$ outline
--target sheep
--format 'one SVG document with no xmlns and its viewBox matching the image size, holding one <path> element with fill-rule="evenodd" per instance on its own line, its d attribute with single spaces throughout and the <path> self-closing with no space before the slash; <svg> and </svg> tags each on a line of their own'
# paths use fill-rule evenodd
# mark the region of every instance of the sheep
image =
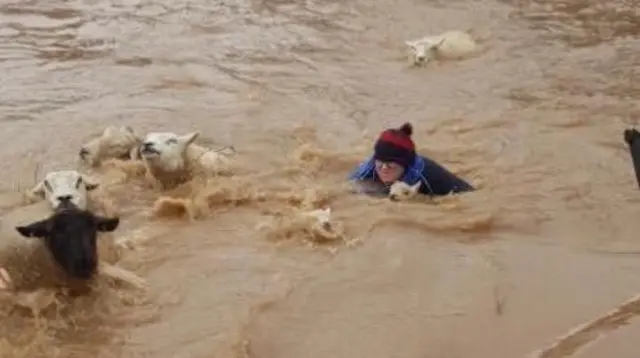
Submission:
<svg viewBox="0 0 640 358">
<path fill-rule="evenodd" d="M 130 159 L 135 160 L 139 159 L 139 149 L 141 141 L 140 137 L 136 135 L 132 128 L 128 126 L 123 126 L 119 127 L 113 126 L 109 126 L 103 132 L 101 136 L 94 138 L 80 148 L 78 154 L 80 162 L 90 167 L 94 167 L 99 166 L 105 159 Z"/>
<path fill-rule="evenodd" d="M 299 212 L 297 220 L 299 221 L 306 222 L 311 234 L 315 241 L 325 242 L 343 239 L 344 241 L 344 229 L 342 225 L 332 220 L 332 211 L 330 207 L 325 207 L 327 208 Z"/>
<path fill-rule="evenodd" d="M 23 211 L 22 216 L 26 218 L 38 217 L 52 212 L 63 206 L 70 204 L 82 210 L 87 210 L 105 215 L 112 216 L 116 214 L 117 210 L 109 199 L 97 193 L 101 184 L 97 179 L 74 170 L 49 171 L 41 181 L 27 192 L 27 203 L 32 204 L 39 204 L 42 200 L 42 205 L 23 206 L 16 214 L 20 215 L 20 211 Z"/>
<path fill-rule="evenodd" d="M 295 212 L 284 213 L 277 215 L 271 222 L 261 223 L 255 228 L 259 231 L 267 231 L 267 236 L 271 239 L 275 239 L 283 237 L 287 238 L 292 236 L 303 235 L 303 238 L 311 242 L 318 243 L 323 243 L 332 242 L 345 239 L 344 228 L 341 223 L 332 220 L 332 209 L 328 207 L 323 209 L 307 210 L 295 210 Z"/>
<path fill-rule="evenodd" d="M 19 221 L 23 221 L 27 218 L 37 217 L 46 213 L 54 213 L 70 206 L 82 211 L 93 212 L 99 209 L 110 215 L 113 211 L 108 202 L 100 200 L 89 200 L 89 192 L 95 191 L 99 186 L 99 182 L 93 178 L 74 170 L 62 170 L 47 173 L 44 178 L 29 192 L 29 197 L 33 199 L 47 199 L 46 203 L 38 203 L 20 208 L 9 217 L 5 216 L 3 221 L 7 221 L 11 217 L 17 217 Z M 106 263 L 101 263 L 100 267 L 105 275 L 131 284 L 137 287 L 143 287 L 144 281 L 133 274 Z M 110 249 L 107 253 L 112 252 L 110 243 L 103 244 Z M 4 230 L 2 230 L 4 235 L 9 234 Z"/>
<path fill-rule="evenodd" d="M 113 278 L 122 280 L 136 286 L 141 287 L 145 284 L 144 280 L 130 272 L 102 262 L 98 263 L 99 257 L 96 243 L 98 232 L 112 232 L 119 226 L 119 217 L 109 218 L 96 215 L 86 210 L 81 210 L 70 203 L 61 205 L 54 213 L 45 219 L 32 222 L 26 225 L 15 226 L 15 230 L 25 238 L 38 238 L 42 242 L 32 242 L 35 255 L 30 255 L 22 249 L 22 254 L 27 253 L 26 257 L 37 260 L 33 262 L 26 262 L 28 266 L 14 268 L 20 271 L 34 271 L 34 267 L 43 269 L 36 264 L 38 259 L 44 257 L 37 254 L 47 251 L 56 267 L 61 269 L 62 273 L 72 280 L 78 280 L 86 282 L 94 278 L 97 273 Z M 5 267 L 0 266 L 0 299 L 7 300 L 15 306 L 29 309 L 34 317 L 57 301 L 56 297 L 58 290 L 53 287 L 30 287 L 20 280 L 29 277 L 22 275 L 16 275 L 18 283 L 13 279 Z M 11 259 L 2 265 L 15 263 L 20 251 L 14 249 Z M 35 278 L 41 277 L 48 272 L 36 272 Z"/>
<path fill-rule="evenodd" d="M 415 197 L 419 194 L 419 190 L 422 184 L 422 180 L 413 185 L 410 185 L 402 181 L 395 181 L 390 187 L 388 196 L 390 200 L 395 201 L 407 201 Z"/>
<path fill-rule="evenodd" d="M 80 209 L 87 209 L 89 205 L 88 192 L 95 190 L 99 185 L 98 180 L 74 170 L 61 170 L 57 171 L 48 172 L 42 180 L 29 191 L 28 196 L 31 199 L 45 199 L 50 205 L 51 209 L 55 209 L 62 204 L 71 203 Z"/>
<path fill-rule="evenodd" d="M 193 143 L 200 133 L 196 131 L 181 136 L 171 132 L 151 132 L 146 135 L 141 145 L 140 154 L 145 165 L 147 177 L 155 187 L 166 189 L 174 187 L 193 178 L 194 174 L 215 175 L 229 174 L 229 159 L 219 151 L 213 151 Z M 234 151 L 233 147 L 229 148 Z"/>
<path fill-rule="evenodd" d="M 474 38 L 469 33 L 464 31 L 455 30 L 445 32 L 439 35 L 427 36 L 418 39 L 405 41 L 405 44 L 408 48 L 408 60 L 410 65 L 415 66 L 424 66 L 429 63 L 432 59 L 438 59 L 455 60 L 464 58 L 478 51 L 478 45 Z"/>
<path fill-rule="evenodd" d="M 89 211 L 79 209 L 70 203 L 63 203 L 48 218 L 23 225 L 14 227 L 24 238 L 41 238 L 54 260 L 64 272 L 73 278 L 85 280 L 93 278 L 98 266 L 98 252 L 96 243 L 98 232 L 112 232 L 119 226 L 119 217 L 109 218 L 96 215 Z"/>
<path fill-rule="evenodd" d="M 22 243 L 4 240 L 3 254 L 8 261 L 3 263 L 0 267 L 6 267 L 5 264 L 20 260 L 20 255 L 26 253 L 31 249 L 35 256 L 29 257 L 52 262 L 69 279 L 73 281 L 87 281 L 94 278 L 96 273 L 119 280 L 124 281 L 140 289 L 146 283 L 135 274 L 99 260 L 97 242 L 99 233 L 113 232 L 119 225 L 120 220 L 118 216 L 112 218 L 97 215 L 88 210 L 80 209 L 68 201 L 59 205 L 47 218 L 35 221 L 30 220 L 14 226 L 15 230 L 24 238 L 37 238 L 41 240 Z M 26 270 L 34 269 L 30 264 Z M 41 253 L 47 252 L 46 258 Z M 8 236 L 5 231 L 2 236 Z"/>
</svg>

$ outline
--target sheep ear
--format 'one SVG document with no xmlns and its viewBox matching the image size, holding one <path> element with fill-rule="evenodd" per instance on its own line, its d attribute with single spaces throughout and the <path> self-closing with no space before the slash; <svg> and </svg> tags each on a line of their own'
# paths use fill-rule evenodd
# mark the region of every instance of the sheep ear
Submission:
<svg viewBox="0 0 640 358">
<path fill-rule="evenodd" d="M 39 238 L 43 238 L 47 237 L 50 231 L 49 219 L 44 219 L 46 220 L 37 221 L 25 226 L 17 226 L 16 229 L 21 235 L 27 238 L 35 237 Z"/>
<path fill-rule="evenodd" d="M 86 175 L 82 175 L 82 178 L 85 185 L 86 190 L 89 191 L 96 190 L 94 189 L 98 188 L 100 183 L 94 178 L 90 176 Z"/>
<path fill-rule="evenodd" d="M 195 141 L 200 134 L 200 132 L 199 131 L 195 131 L 178 137 L 179 142 L 183 144 L 185 146 L 187 146 Z"/>
<path fill-rule="evenodd" d="M 417 193 L 419 190 L 422 184 L 422 181 L 418 181 L 417 183 L 411 186 L 411 190 L 415 193 Z"/>
<path fill-rule="evenodd" d="M 41 180 L 37 185 L 33 187 L 30 191 L 31 196 L 44 199 L 45 197 L 45 187 L 44 180 Z"/>
<path fill-rule="evenodd" d="M 135 145 L 131 150 L 130 149 L 129 156 L 131 160 L 136 160 L 140 159 L 140 154 L 139 149 L 140 151 L 140 145 Z"/>
<path fill-rule="evenodd" d="M 318 218 L 322 222 L 326 222 L 330 221 L 331 217 L 331 207 L 330 209 L 329 207 L 323 210 L 322 210 Z"/>
<path fill-rule="evenodd" d="M 126 133 L 131 134 L 134 138 L 136 142 L 141 143 L 143 142 L 143 139 L 135 133 L 135 132 L 132 127 L 128 126 L 121 127 L 121 129 L 122 133 Z"/>
<path fill-rule="evenodd" d="M 632 128 L 624 130 L 624 140 L 630 147 L 640 136 L 640 132 L 638 132 L 635 128 Z"/>
<path fill-rule="evenodd" d="M 97 216 L 94 218 L 96 226 L 96 229 L 101 232 L 111 232 L 115 230 L 119 225 L 119 218 L 117 217 L 111 218 L 107 218 L 99 216 Z"/>
<path fill-rule="evenodd" d="M 114 127 L 115 126 L 110 126 L 104 129 L 102 137 L 112 137 L 114 133 L 115 132 L 120 131 L 120 128 Z"/>
<path fill-rule="evenodd" d="M 444 38 L 442 39 L 436 44 L 432 46 L 432 49 L 436 50 L 443 45 L 446 39 Z"/>
</svg>

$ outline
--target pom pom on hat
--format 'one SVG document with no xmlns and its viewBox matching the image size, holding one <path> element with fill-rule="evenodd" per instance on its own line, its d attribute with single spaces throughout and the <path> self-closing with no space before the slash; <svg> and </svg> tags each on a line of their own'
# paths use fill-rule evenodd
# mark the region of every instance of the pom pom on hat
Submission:
<svg viewBox="0 0 640 358">
<path fill-rule="evenodd" d="M 411 123 L 407 122 L 400 126 L 398 130 L 403 133 L 410 137 L 412 136 L 413 132 L 413 127 Z"/>
</svg>

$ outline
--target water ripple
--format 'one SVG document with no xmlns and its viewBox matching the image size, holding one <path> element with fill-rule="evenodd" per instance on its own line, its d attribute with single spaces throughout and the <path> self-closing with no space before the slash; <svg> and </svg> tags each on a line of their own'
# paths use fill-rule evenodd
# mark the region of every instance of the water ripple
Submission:
<svg viewBox="0 0 640 358">
<path fill-rule="evenodd" d="M 584 47 L 595 46 L 604 42 L 609 42 L 622 37 L 634 37 L 640 34 L 640 10 L 635 2 L 621 0 L 604 2 L 593 0 L 584 1 L 580 0 L 561 0 L 557 1 L 541 0 L 522 0 L 513 2 L 519 7 L 517 14 L 521 17 L 530 21 L 534 29 L 544 30 L 548 37 L 560 40 L 573 47 Z"/>
</svg>

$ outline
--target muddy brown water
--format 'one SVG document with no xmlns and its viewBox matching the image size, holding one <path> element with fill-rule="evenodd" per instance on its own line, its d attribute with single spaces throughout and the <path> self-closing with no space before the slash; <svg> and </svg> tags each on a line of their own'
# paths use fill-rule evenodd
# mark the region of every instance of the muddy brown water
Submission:
<svg viewBox="0 0 640 358">
<path fill-rule="evenodd" d="M 33 184 L 34 172 L 76 167 L 78 146 L 110 124 L 131 125 L 137 132 L 201 130 L 202 141 L 214 146 L 235 145 L 245 185 L 250 188 L 318 194 L 318 203 L 330 205 L 353 242 L 311 246 L 300 233 L 287 239 L 269 239 L 255 226 L 292 203 L 243 201 L 217 207 L 210 216 L 194 221 L 151 218 L 148 213 L 156 193 L 146 192 L 131 181 L 110 191 L 124 219 L 115 236 L 137 235 L 148 239 L 126 254 L 121 264 L 149 280 L 150 290 L 142 292 L 115 286 L 104 287 L 53 312 L 45 312 L 38 324 L 26 311 L 3 312 L 1 357 L 316 357 L 492 357 L 523 357 L 549 346 L 557 338 L 611 310 L 640 291 L 640 244 L 638 240 L 640 200 L 622 130 L 637 123 L 640 107 L 638 83 L 640 15 L 631 1 L 279 1 L 241 0 L 209 1 L 84 0 L 61 2 L 3 0 L 0 5 L 0 105 L 2 160 L 0 182 L 8 193 Z M 377 131 L 411 121 L 421 150 L 478 186 L 480 191 L 436 204 L 391 202 L 328 194 L 325 189 L 341 181 L 371 145 Z M 478 56 L 458 62 L 436 62 L 424 69 L 407 68 L 403 40 L 452 29 L 472 29 L 482 37 L 487 50 Z M 585 334 L 548 353 L 545 357 L 636 357 L 634 312 L 620 324 L 604 324 L 599 335 Z"/>
</svg>

